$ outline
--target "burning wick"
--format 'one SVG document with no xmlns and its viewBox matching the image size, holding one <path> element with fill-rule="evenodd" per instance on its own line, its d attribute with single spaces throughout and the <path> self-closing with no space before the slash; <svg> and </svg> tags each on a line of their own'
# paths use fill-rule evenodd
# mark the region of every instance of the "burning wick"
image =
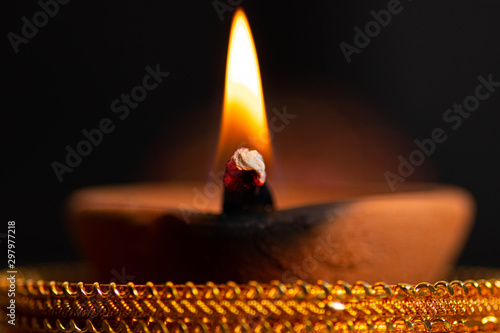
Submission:
<svg viewBox="0 0 500 333">
<path fill-rule="evenodd" d="M 227 163 L 223 179 L 224 189 L 224 195 L 223 210 L 224 214 L 259 213 L 271 212 L 273 208 L 271 193 L 265 183 L 266 179 L 265 164 L 262 156 L 258 151 L 245 148 L 238 148 Z"/>
</svg>

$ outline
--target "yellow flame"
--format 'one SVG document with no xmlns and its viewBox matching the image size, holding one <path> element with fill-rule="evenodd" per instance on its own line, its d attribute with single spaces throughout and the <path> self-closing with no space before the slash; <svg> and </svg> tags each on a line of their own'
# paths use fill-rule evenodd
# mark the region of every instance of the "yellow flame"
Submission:
<svg viewBox="0 0 500 333">
<path fill-rule="evenodd" d="M 267 165 L 271 164 L 272 151 L 264 103 L 260 73 L 257 55 L 251 31 L 246 17 L 242 9 L 237 9 L 233 19 L 231 30 L 228 52 L 222 121 L 217 153 L 216 165 L 226 162 L 238 147 L 245 147 L 258 150 L 263 156 Z"/>
</svg>

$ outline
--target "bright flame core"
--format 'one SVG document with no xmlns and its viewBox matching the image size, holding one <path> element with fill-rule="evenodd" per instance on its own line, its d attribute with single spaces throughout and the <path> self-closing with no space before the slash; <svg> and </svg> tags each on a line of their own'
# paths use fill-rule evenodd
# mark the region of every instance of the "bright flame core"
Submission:
<svg viewBox="0 0 500 333">
<path fill-rule="evenodd" d="M 256 50 L 249 25 L 243 10 L 238 9 L 234 16 L 231 29 L 227 60 L 223 113 L 216 160 L 216 168 L 227 161 L 238 147 L 245 147 L 258 150 L 268 165 L 272 162 L 272 151 L 264 103 L 260 73 Z"/>
</svg>

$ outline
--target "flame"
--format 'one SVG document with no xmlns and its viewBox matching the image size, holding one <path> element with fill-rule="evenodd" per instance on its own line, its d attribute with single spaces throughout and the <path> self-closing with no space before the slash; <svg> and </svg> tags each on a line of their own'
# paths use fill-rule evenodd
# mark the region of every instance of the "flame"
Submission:
<svg viewBox="0 0 500 333">
<path fill-rule="evenodd" d="M 246 17 L 242 9 L 237 9 L 233 19 L 228 50 L 222 122 L 217 152 L 216 167 L 226 162 L 238 147 L 245 147 L 258 150 L 264 158 L 268 167 L 272 161 L 272 149 L 265 109 L 258 59 L 251 31 Z"/>
</svg>

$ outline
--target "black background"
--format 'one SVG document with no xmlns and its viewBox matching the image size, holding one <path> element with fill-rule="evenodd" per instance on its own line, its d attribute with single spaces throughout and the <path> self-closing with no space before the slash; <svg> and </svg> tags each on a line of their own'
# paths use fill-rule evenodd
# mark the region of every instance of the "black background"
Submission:
<svg viewBox="0 0 500 333">
<path fill-rule="evenodd" d="M 59 11 L 16 55 L 7 37 L 8 32 L 20 34 L 23 15 L 30 19 L 40 8 L 36 1 L 9 2 L 5 11 L 3 78 L 1 187 L 4 229 L 9 219 L 17 222 L 17 264 L 75 259 L 77 255 L 67 237 L 61 209 L 65 199 L 72 191 L 85 185 L 128 182 L 141 179 L 138 169 L 146 148 L 168 124 L 175 128 L 176 117 L 204 105 L 221 105 L 227 45 L 232 14 L 226 11 L 221 20 L 211 1 L 186 1 L 130 0 L 98 2 L 73 0 L 59 7 Z M 338 45 L 344 41 L 352 44 L 355 26 L 362 27 L 371 20 L 370 11 L 387 8 L 387 1 L 260 1 L 242 0 L 241 4 L 247 13 L 257 45 L 265 92 L 272 86 L 290 80 L 305 84 L 339 84 L 352 87 L 375 99 L 383 106 L 381 115 L 390 119 L 411 138 L 423 138 L 443 123 L 442 116 L 445 110 L 474 92 L 478 76 L 492 74 L 493 80 L 500 81 L 500 4 L 495 1 L 402 1 L 403 10 L 348 64 Z M 500 266 L 500 225 L 497 209 L 500 200 L 499 151 L 500 89 L 491 95 L 431 157 L 440 181 L 460 185 L 470 190 L 477 200 L 478 212 L 475 226 L 459 264 Z M 75 145 L 82 137 L 81 130 L 96 127 L 100 119 L 113 116 L 109 109 L 112 101 L 141 82 L 147 65 L 157 64 L 171 75 L 136 109 L 70 174 L 60 184 L 51 167 L 53 160 L 64 160 L 66 145 Z"/>
</svg>

